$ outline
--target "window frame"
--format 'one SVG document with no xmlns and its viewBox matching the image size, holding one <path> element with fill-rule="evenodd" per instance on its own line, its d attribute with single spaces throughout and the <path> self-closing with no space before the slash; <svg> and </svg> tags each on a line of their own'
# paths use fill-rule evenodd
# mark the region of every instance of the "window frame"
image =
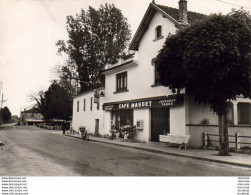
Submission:
<svg viewBox="0 0 251 195">
<path fill-rule="evenodd" d="M 155 28 L 155 39 L 158 39 L 162 37 L 162 27 L 163 26 L 159 25 Z"/>
<path fill-rule="evenodd" d="M 91 96 L 90 101 L 90 111 L 92 111 L 93 107 L 93 98 Z"/>
<path fill-rule="evenodd" d="M 77 112 L 79 112 L 79 101 L 77 101 Z"/>
<path fill-rule="evenodd" d="M 157 72 L 156 65 L 155 61 L 156 63 L 156 58 L 155 58 L 153 59 L 152 60 L 152 65 L 154 70 L 153 75 L 153 82 L 154 82 L 152 86 L 152 87 L 157 86 L 161 86 L 160 80 L 160 76 L 159 72 Z"/>
<path fill-rule="evenodd" d="M 127 84 L 128 79 L 127 75 L 127 71 L 126 71 L 124 72 L 123 72 L 116 74 L 116 92 L 125 91 L 129 90 L 127 88 L 128 85 Z"/>
<path fill-rule="evenodd" d="M 86 111 L 86 99 L 84 99 L 83 102 L 83 111 Z"/>
</svg>

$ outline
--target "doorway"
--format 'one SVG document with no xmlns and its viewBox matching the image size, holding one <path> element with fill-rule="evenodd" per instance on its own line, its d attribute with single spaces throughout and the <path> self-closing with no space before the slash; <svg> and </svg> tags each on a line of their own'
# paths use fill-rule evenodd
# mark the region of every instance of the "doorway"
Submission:
<svg viewBox="0 0 251 195">
<path fill-rule="evenodd" d="M 95 119 L 95 135 L 99 135 L 99 119 Z"/>
<path fill-rule="evenodd" d="M 159 135 L 163 135 L 165 130 L 165 133 L 170 133 L 170 109 L 168 108 L 155 108 L 151 109 L 151 141 L 154 141 L 159 142 Z"/>
</svg>

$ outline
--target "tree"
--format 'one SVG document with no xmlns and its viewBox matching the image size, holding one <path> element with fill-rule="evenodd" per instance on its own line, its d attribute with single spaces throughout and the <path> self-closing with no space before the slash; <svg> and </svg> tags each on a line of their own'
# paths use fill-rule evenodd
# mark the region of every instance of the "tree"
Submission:
<svg viewBox="0 0 251 195">
<path fill-rule="evenodd" d="M 36 104 L 35 108 L 44 116 L 45 120 L 58 119 L 68 120 L 70 118 L 68 117 L 72 115 L 72 97 L 70 93 L 62 86 L 56 81 L 53 81 L 51 85 L 49 87 L 47 91 L 43 92 L 39 92 L 37 96 L 33 96 L 33 98 L 36 102 Z"/>
<path fill-rule="evenodd" d="M 156 63 L 160 74 L 160 80 L 163 85 L 170 88 L 174 92 L 179 93 L 181 89 L 185 89 L 185 93 L 193 97 L 198 103 L 208 103 L 213 111 L 218 114 L 219 130 L 219 155 L 229 155 L 228 132 L 227 128 L 226 109 L 228 100 L 235 100 L 236 96 L 240 95 L 251 98 L 250 87 L 250 75 L 251 30 L 250 15 L 242 9 L 238 11 L 234 11 L 225 16 L 220 14 L 216 15 L 212 15 L 202 21 L 200 21 L 179 31 L 175 35 L 171 35 L 167 38 L 163 47 L 158 54 Z"/>
<path fill-rule="evenodd" d="M 45 92 L 45 96 L 44 96 L 46 100 L 47 108 L 49 111 L 48 116 L 46 116 L 50 119 L 55 118 L 60 119 L 64 119 L 64 120 L 68 119 L 68 117 L 72 115 L 72 99 L 70 95 L 71 94 L 68 94 L 66 89 L 58 84 L 55 80 L 50 86 L 48 89 L 49 90 Z"/>
<path fill-rule="evenodd" d="M 49 110 L 47 108 L 46 100 L 44 96 L 45 93 L 42 91 L 40 91 L 36 94 L 37 93 L 30 95 L 30 99 L 35 101 L 36 103 L 34 107 L 44 118 L 47 118 Z"/>
<path fill-rule="evenodd" d="M 10 113 L 9 108 L 5 106 L 1 111 L 2 117 L 2 121 L 5 123 L 9 122 L 11 118 L 11 111 Z"/>
<path fill-rule="evenodd" d="M 61 70 L 69 78 L 76 79 L 80 83 L 81 91 L 87 90 L 104 85 L 104 78 L 102 74 L 105 65 L 115 63 L 121 56 L 125 57 L 125 50 L 128 45 L 130 38 L 130 32 L 127 20 L 122 14 L 120 10 L 113 5 L 107 4 L 101 6 L 97 10 L 91 7 L 86 11 L 82 10 L 76 17 L 70 16 L 67 17 L 67 29 L 69 37 L 69 40 L 65 41 L 61 40 L 57 42 L 58 50 L 59 54 L 65 53 L 68 59 L 66 64 Z M 73 77 L 72 72 L 76 73 Z M 73 67 L 74 71 L 71 70 Z"/>
</svg>

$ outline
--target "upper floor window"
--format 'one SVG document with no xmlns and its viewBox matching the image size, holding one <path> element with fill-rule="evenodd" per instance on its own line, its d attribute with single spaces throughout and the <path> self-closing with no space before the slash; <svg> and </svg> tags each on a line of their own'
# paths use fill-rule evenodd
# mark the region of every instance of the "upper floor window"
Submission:
<svg viewBox="0 0 251 195">
<path fill-rule="evenodd" d="M 79 101 L 77 101 L 77 112 L 79 112 Z"/>
<path fill-rule="evenodd" d="M 160 84 L 160 75 L 158 70 L 158 66 L 155 62 L 154 66 L 155 72 L 154 73 L 155 79 L 154 77 L 155 80 L 154 81 L 155 83 L 153 84 L 158 85 Z"/>
<path fill-rule="evenodd" d="M 154 84 L 151 86 L 160 85 L 161 84 L 160 81 L 160 75 L 158 69 L 158 65 L 159 64 L 155 63 L 156 59 L 153 59 L 152 62 L 153 67 L 154 71 Z"/>
<path fill-rule="evenodd" d="M 84 98 L 83 105 L 83 111 L 85 111 L 85 105 L 86 107 L 85 103 L 86 105 L 86 100 Z"/>
<path fill-rule="evenodd" d="M 120 91 L 127 90 L 127 72 L 122 72 L 124 73 L 120 73 L 116 75 L 116 91 Z"/>
<path fill-rule="evenodd" d="M 162 29 L 161 25 L 160 25 L 156 27 L 155 30 L 155 39 L 161 38 L 162 36 Z"/>
<path fill-rule="evenodd" d="M 92 112 L 92 107 L 93 99 L 91 96 L 90 101 L 90 109 Z"/>
</svg>

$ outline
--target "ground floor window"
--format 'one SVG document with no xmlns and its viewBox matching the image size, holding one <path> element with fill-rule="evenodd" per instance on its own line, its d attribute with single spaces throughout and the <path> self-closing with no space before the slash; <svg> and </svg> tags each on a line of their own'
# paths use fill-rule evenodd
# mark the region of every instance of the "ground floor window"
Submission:
<svg viewBox="0 0 251 195">
<path fill-rule="evenodd" d="M 226 114 L 227 120 L 227 124 L 232 125 L 234 124 L 233 119 L 233 106 L 232 102 L 228 102 L 227 105 L 227 116 Z"/>
<path fill-rule="evenodd" d="M 251 104 L 249 103 L 239 103 L 237 104 L 238 120 L 238 124 L 244 124 L 251 125 Z"/>
<path fill-rule="evenodd" d="M 112 111 L 111 116 L 112 114 L 111 119 L 112 119 L 111 124 L 111 129 L 114 130 L 119 130 L 122 128 L 120 127 L 127 126 L 133 126 L 133 110 L 131 109 L 127 109 L 129 110 L 122 110 Z"/>
</svg>

